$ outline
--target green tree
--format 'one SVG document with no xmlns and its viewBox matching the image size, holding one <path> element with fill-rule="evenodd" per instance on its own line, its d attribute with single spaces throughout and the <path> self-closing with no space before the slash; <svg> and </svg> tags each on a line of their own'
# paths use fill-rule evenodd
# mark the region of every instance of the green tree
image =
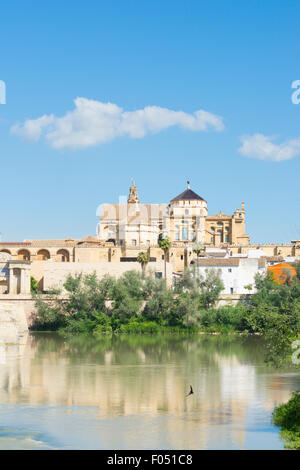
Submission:
<svg viewBox="0 0 300 470">
<path fill-rule="evenodd" d="M 35 330 L 39 330 L 54 331 L 66 326 L 66 316 L 64 311 L 64 307 L 63 303 L 60 298 L 60 291 L 54 290 L 47 294 L 47 296 L 43 295 L 41 292 L 37 291 L 32 294 L 35 301 L 35 310 L 31 318 L 31 329 Z"/>
<path fill-rule="evenodd" d="M 291 345 L 294 340 L 298 338 L 300 331 L 300 282 L 296 280 L 291 283 L 278 284 L 269 272 L 265 275 L 257 275 L 255 279 L 256 293 L 252 295 L 249 303 L 247 320 L 251 331 L 263 334 L 266 340 L 266 348 L 267 352 L 266 357 L 267 362 L 276 366 L 291 362 L 291 356 L 292 352 Z"/>
<path fill-rule="evenodd" d="M 164 254 L 164 276 L 166 280 L 166 260 L 167 254 L 171 245 L 171 243 L 168 237 L 163 237 L 161 234 L 158 239 L 158 243 L 159 247 L 163 250 Z"/>
<path fill-rule="evenodd" d="M 292 396 L 288 402 L 280 405 L 274 409 L 272 418 L 273 422 L 276 426 L 280 427 L 281 431 L 280 435 L 282 439 L 286 441 L 285 444 L 285 448 L 297 450 L 300 450 L 300 391 L 294 392 Z"/>
<path fill-rule="evenodd" d="M 30 276 L 30 283 L 31 289 L 31 293 L 37 293 L 35 292 L 39 291 L 39 287 L 38 282 L 33 276 Z"/>
<path fill-rule="evenodd" d="M 145 297 L 145 292 L 143 286 L 143 281 L 140 273 L 133 271 L 127 271 L 120 278 L 115 281 L 114 286 L 111 292 L 111 296 L 112 304 L 111 308 L 112 326 L 114 330 L 117 330 L 122 323 L 127 323 L 132 319 L 136 318 L 139 316 L 143 301 Z"/>
<path fill-rule="evenodd" d="M 196 276 L 196 269 L 186 269 L 180 279 L 176 280 L 175 287 L 175 292 L 177 296 L 176 305 L 186 312 L 186 319 L 185 323 L 195 324 L 204 316 L 200 313 L 202 309 L 208 310 L 214 306 L 218 299 L 220 293 L 224 288 L 224 286 L 220 276 L 221 272 L 214 269 L 206 270 L 205 272 L 205 276 L 200 275 Z"/>
<path fill-rule="evenodd" d="M 197 295 L 193 295 L 189 292 L 184 292 L 179 296 L 175 297 L 173 306 L 169 322 L 170 326 L 183 326 L 187 327 L 194 326 L 198 325 L 199 321 L 199 298 Z"/>
<path fill-rule="evenodd" d="M 205 277 L 201 276 L 199 280 L 199 284 L 201 297 L 201 303 L 204 308 L 208 309 L 214 306 L 219 298 L 220 294 L 224 288 L 224 285 L 221 279 L 221 270 L 211 269 L 205 269 Z"/>
<path fill-rule="evenodd" d="M 147 301 L 142 314 L 144 318 L 148 321 L 156 321 L 160 325 L 168 325 L 174 308 L 174 295 L 173 291 L 166 286 L 164 279 L 146 278 L 144 286 L 145 297 Z"/>
<path fill-rule="evenodd" d="M 200 255 L 203 250 L 203 246 L 201 242 L 195 242 L 193 245 L 192 250 L 196 255 L 197 257 L 197 261 Z"/>
<path fill-rule="evenodd" d="M 146 267 L 150 260 L 150 257 L 148 252 L 140 252 L 137 257 L 137 261 L 141 264 L 142 270 L 142 277 L 144 280 L 145 274 Z"/>
<path fill-rule="evenodd" d="M 244 289 L 248 290 L 250 294 L 251 290 L 252 292 L 253 286 L 252 284 L 248 284 L 244 286 Z"/>
</svg>

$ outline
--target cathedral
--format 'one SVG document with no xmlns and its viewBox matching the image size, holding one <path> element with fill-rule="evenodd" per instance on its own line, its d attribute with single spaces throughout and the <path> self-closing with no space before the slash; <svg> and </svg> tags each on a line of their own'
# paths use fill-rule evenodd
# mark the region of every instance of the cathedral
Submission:
<svg viewBox="0 0 300 470">
<path fill-rule="evenodd" d="M 245 232 L 245 212 L 244 203 L 231 215 L 224 214 L 220 211 L 217 215 L 208 215 L 207 201 L 193 191 L 188 180 L 187 187 L 182 193 L 175 197 L 167 204 L 141 204 L 137 188 L 133 180 L 127 201 L 123 201 L 119 204 L 103 204 L 98 229 L 98 239 L 104 242 L 110 241 L 119 246 L 144 247 L 156 246 L 159 236 L 168 237 L 174 246 L 184 243 L 188 244 L 199 242 L 205 245 L 217 246 L 224 245 L 250 245 L 249 237 Z"/>
<path fill-rule="evenodd" d="M 80 268 L 93 271 L 97 266 L 102 269 L 101 273 L 122 272 L 126 269 L 133 269 L 140 251 L 147 251 L 151 262 L 151 266 L 161 270 L 159 264 L 165 262 L 165 255 L 171 271 L 178 273 L 189 267 L 195 258 L 194 245 L 197 241 L 203 248 L 203 255 L 223 251 L 235 255 L 247 256 L 248 251 L 262 249 L 266 257 L 293 256 L 300 259 L 300 239 L 287 244 L 250 244 L 249 236 L 245 233 L 245 208 L 244 203 L 230 215 L 220 212 L 215 215 L 208 215 L 207 201 L 191 189 L 190 182 L 182 193 L 172 198 L 169 203 L 159 204 L 144 204 L 140 202 L 137 186 L 132 180 L 128 197 L 120 198 L 119 204 L 102 204 L 96 234 L 77 239 L 70 237 L 63 239 L 28 239 L 21 241 L 0 241 L 0 254 L 12 267 L 12 272 L 17 271 L 20 279 L 28 277 L 25 271 L 27 262 L 31 267 L 31 274 L 45 286 L 46 272 L 51 271 L 50 279 L 56 279 L 62 269 L 66 273 Z M 8 266 L 0 270 L 0 291 L 7 288 Z M 169 238 L 171 245 L 166 255 L 157 243 L 160 236 Z"/>
</svg>

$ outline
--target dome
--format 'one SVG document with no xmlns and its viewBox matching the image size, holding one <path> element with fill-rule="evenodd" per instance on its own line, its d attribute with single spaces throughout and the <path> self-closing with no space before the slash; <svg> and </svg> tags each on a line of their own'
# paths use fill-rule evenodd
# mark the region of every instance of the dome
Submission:
<svg viewBox="0 0 300 470">
<path fill-rule="evenodd" d="M 193 191 L 190 188 L 190 184 L 188 180 L 188 185 L 186 190 L 171 200 L 171 202 L 179 201 L 192 200 L 198 200 L 207 202 L 205 200 Z"/>
</svg>

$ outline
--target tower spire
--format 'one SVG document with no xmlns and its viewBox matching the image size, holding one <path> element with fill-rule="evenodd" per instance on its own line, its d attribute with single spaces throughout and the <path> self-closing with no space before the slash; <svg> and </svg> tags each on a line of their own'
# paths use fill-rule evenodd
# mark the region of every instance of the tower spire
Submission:
<svg viewBox="0 0 300 470">
<path fill-rule="evenodd" d="M 134 179 L 132 177 L 132 185 L 131 183 L 128 199 L 128 204 L 137 204 L 140 202 L 139 199 L 138 195 L 137 188 L 135 185 Z"/>
</svg>

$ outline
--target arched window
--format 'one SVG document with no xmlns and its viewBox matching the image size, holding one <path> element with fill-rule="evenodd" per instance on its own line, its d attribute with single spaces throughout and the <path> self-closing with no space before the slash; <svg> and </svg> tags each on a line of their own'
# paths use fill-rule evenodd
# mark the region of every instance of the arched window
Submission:
<svg viewBox="0 0 300 470">
<path fill-rule="evenodd" d="M 39 250 L 37 254 L 37 259 L 41 261 L 46 261 L 50 259 L 50 254 L 48 250 L 42 249 L 43 250 Z"/>
<path fill-rule="evenodd" d="M 182 232 L 181 237 L 183 241 L 187 241 L 188 239 L 188 231 L 187 227 L 183 227 L 185 228 L 182 228 Z"/>
<path fill-rule="evenodd" d="M 70 258 L 68 250 L 61 249 L 57 251 L 56 260 L 56 261 L 61 262 L 69 262 L 70 260 Z"/>
<path fill-rule="evenodd" d="M 28 250 L 24 249 L 18 251 L 18 259 L 21 260 L 30 261 L 30 252 Z"/>
</svg>

